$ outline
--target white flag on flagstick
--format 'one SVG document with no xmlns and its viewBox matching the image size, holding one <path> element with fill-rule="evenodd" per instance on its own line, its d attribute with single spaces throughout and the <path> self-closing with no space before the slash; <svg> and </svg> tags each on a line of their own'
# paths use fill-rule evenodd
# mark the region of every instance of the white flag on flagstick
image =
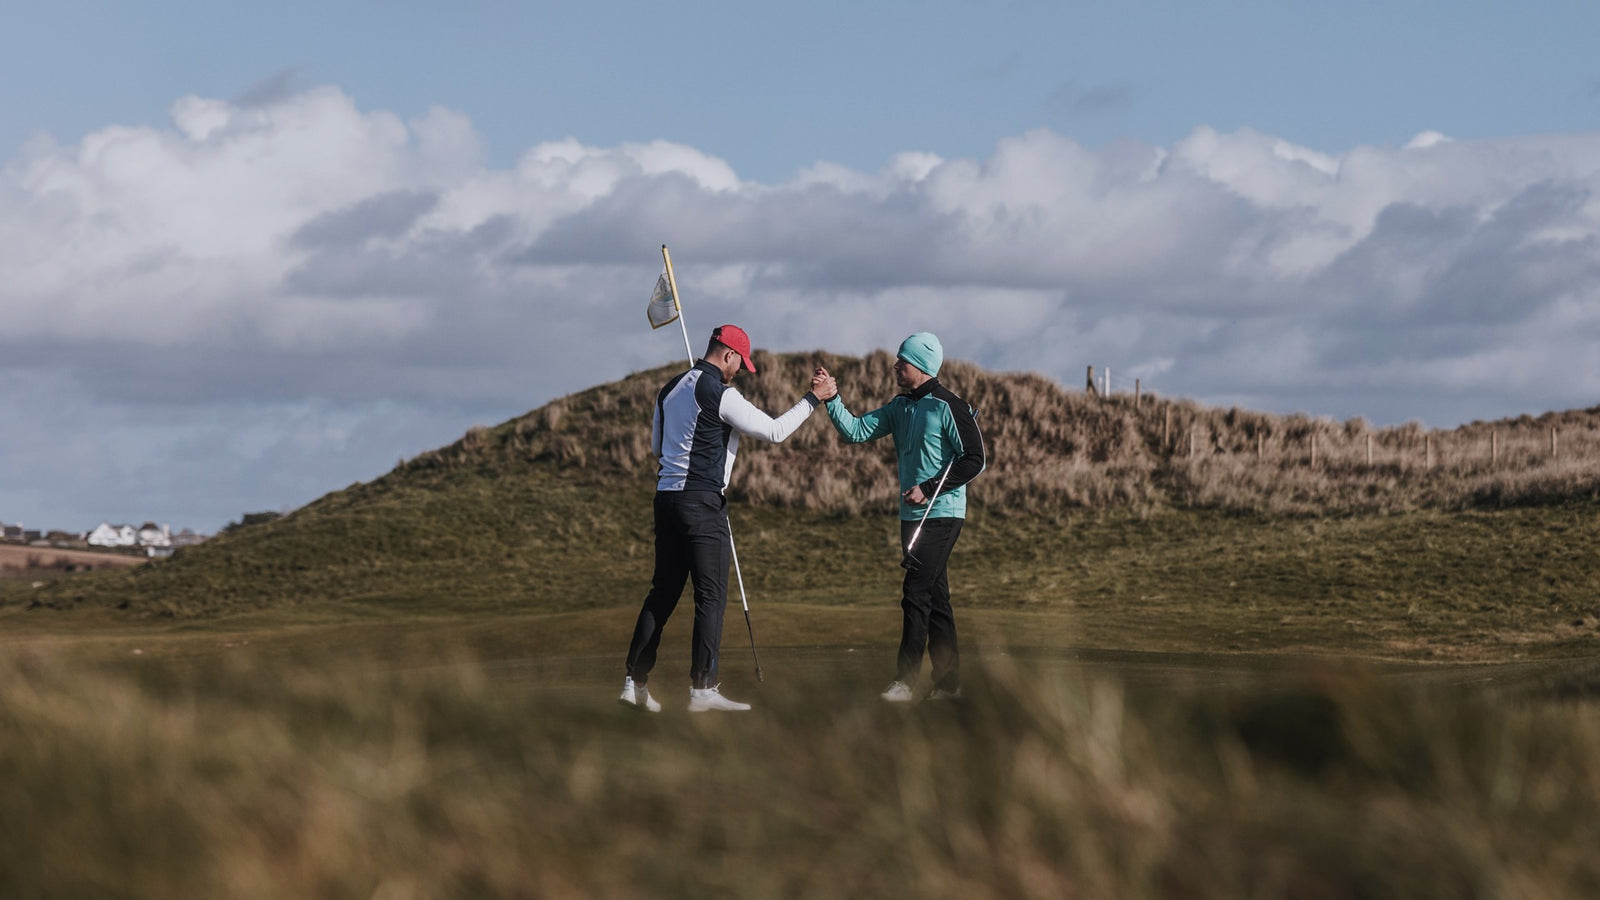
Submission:
<svg viewBox="0 0 1600 900">
<path fill-rule="evenodd" d="M 659 276 L 649 302 L 647 312 L 652 329 L 658 329 L 677 320 L 679 316 L 679 309 L 669 283 L 667 275 L 664 273 Z"/>
</svg>

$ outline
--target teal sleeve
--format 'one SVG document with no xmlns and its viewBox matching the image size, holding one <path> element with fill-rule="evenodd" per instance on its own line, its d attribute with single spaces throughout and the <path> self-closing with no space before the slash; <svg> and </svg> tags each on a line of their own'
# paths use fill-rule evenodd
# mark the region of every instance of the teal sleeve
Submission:
<svg viewBox="0 0 1600 900">
<path fill-rule="evenodd" d="M 836 394 L 827 403 L 825 408 L 833 425 L 843 439 L 850 443 L 861 443 L 881 438 L 891 433 L 891 421 L 888 406 L 882 407 L 858 417 L 853 415 Z"/>
</svg>

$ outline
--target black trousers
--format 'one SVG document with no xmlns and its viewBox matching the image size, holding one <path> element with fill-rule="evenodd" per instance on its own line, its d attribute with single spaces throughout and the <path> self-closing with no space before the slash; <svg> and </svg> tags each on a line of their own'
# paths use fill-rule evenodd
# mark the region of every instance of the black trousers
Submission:
<svg viewBox="0 0 1600 900">
<path fill-rule="evenodd" d="M 717 684 L 718 657 L 727 597 L 726 584 L 731 551 L 731 536 L 723 494 L 707 491 L 658 491 L 654 498 L 655 564 L 652 584 L 638 617 L 626 661 L 627 673 L 637 683 L 647 683 L 655 663 L 663 629 L 679 601 L 686 578 L 692 578 L 695 607 L 692 639 L 690 676 L 693 688 L 707 688 Z"/>
<path fill-rule="evenodd" d="M 960 686 L 958 641 L 948 585 L 947 564 L 964 522 L 962 518 L 927 518 L 923 524 L 915 546 L 910 549 L 919 563 L 907 571 L 903 584 L 903 632 L 897 659 L 897 680 L 910 685 L 915 685 L 925 651 L 931 662 L 934 689 L 957 690 Z M 916 521 L 901 521 L 901 547 L 905 551 L 917 526 Z"/>
</svg>

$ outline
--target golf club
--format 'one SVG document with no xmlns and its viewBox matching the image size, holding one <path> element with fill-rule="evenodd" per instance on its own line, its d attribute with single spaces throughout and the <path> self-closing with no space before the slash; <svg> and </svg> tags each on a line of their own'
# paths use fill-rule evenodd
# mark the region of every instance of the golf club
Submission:
<svg viewBox="0 0 1600 900">
<path fill-rule="evenodd" d="M 942 489 L 945 480 L 954 464 L 954 459 L 946 467 L 941 475 L 932 495 L 927 500 L 927 506 L 907 545 L 904 556 L 901 562 L 901 567 L 910 570 L 914 570 L 922 564 L 914 555 L 912 551 L 927 518 L 937 497 Z"/>
<path fill-rule="evenodd" d="M 736 550 L 732 554 L 733 564 L 741 596 L 741 601 L 749 635 L 754 663 L 758 681 L 764 683 L 764 677 L 757 653 L 749 609 Z M 731 551 L 733 548 L 731 526 L 729 536 Z"/>
</svg>

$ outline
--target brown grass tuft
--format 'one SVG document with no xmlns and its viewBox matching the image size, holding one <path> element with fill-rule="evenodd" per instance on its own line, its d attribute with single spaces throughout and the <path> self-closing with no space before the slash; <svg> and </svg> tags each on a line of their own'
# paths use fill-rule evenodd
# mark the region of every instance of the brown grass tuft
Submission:
<svg viewBox="0 0 1600 900">
<path fill-rule="evenodd" d="M 1130 511 L 1142 515 L 1161 508 L 1195 508 L 1290 516 L 1495 507 L 1600 497 L 1600 407 L 1433 431 L 1414 423 L 1380 429 L 1359 418 L 1347 421 L 1206 407 L 1189 400 L 1145 396 L 1136 407 L 1128 394 L 1104 399 L 1065 388 L 1038 374 L 989 372 L 967 362 L 949 361 L 940 378 L 976 407 L 990 453 L 990 469 L 969 489 L 973 501 L 997 512 L 1027 514 L 1063 508 Z M 628 479 L 647 485 L 655 472 L 647 437 L 655 392 L 680 366 L 672 364 L 565 397 L 493 429 L 475 428 L 454 445 L 423 454 L 402 469 L 547 462 L 588 480 Z M 744 441 L 730 492 L 736 500 L 851 515 L 893 508 L 895 491 L 891 445 L 844 446 L 820 412 L 783 445 Z M 813 367 L 823 363 L 838 377 L 845 400 L 859 414 L 893 397 L 892 356 L 882 350 L 859 359 L 828 354 L 775 354 L 757 351 L 758 377 L 743 376 L 737 385 L 757 406 L 774 413 L 784 411 L 806 390 Z"/>
</svg>

